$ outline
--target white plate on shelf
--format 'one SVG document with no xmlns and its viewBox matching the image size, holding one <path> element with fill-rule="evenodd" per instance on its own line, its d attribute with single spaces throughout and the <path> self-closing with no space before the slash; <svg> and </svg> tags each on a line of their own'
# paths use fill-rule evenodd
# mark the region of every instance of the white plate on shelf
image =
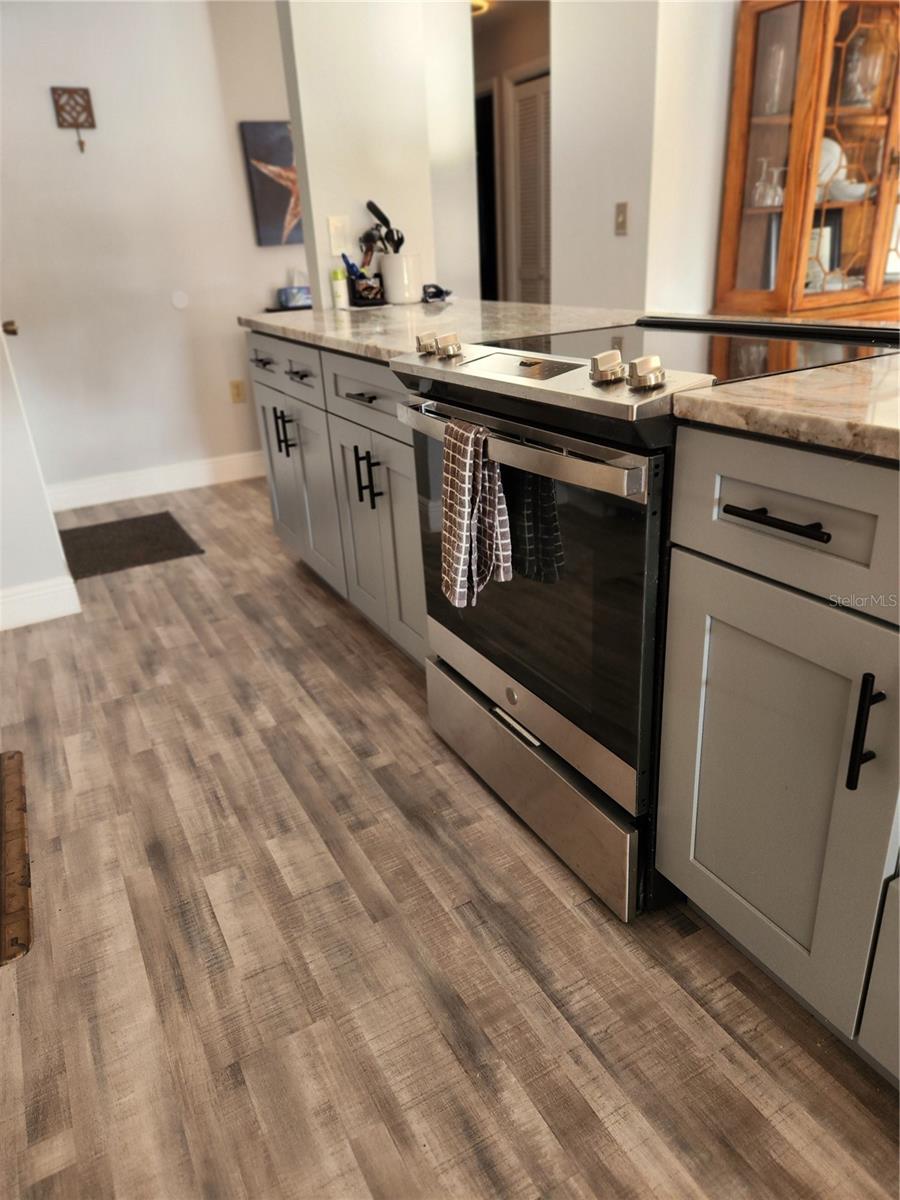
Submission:
<svg viewBox="0 0 900 1200">
<path fill-rule="evenodd" d="M 856 182 L 845 179 L 837 178 L 831 184 L 829 191 L 829 198 L 838 201 L 857 201 L 865 199 L 869 191 L 869 185 L 864 182 Z"/>
<path fill-rule="evenodd" d="M 825 189 L 824 195 L 830 185 L 839 180 L 846 180 L 848 172 L 848 165 L 845 152 L 838 142 L 825 136 L 822 141 L 819 159 L 817 182 Z"/>
</svg>

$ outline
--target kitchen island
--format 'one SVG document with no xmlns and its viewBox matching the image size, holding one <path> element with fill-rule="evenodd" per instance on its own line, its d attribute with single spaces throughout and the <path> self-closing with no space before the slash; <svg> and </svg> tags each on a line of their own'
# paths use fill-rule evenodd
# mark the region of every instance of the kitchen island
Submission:
<svg viewBox="0 0 900 1200">
<path fill-rule="evenodd" d="M 660 552 L 660 574 L 672 583 L 658 595 L 668 624 L 665 651 L 646 668 L 666 685 L 662 705 L 647 714 L 647 728 L 659 730 L 658 791 L 654 764 L 623 819 L 630 791 L 597 781 L 588 765 L 575 764 L 605 794 L 611 824 L 593 826 L 595 874 L 584 860 L 585 838 L 563 846 L 554 826 L 524 817 L 616 913 L 630 920 L 645 903 L 633 874 L 639 847 L 656 844 L 658 870 L 780 981 L 888 1074 L 897 1075 L 891 938 L 877 935 L 897 904 L 897 722 L 897 564 L 900 427 L 897 353 L 873 354 L 857 345 L 848 361 L 713 385 L 702 354 L 689 363 L 693 378 L 669 367 L 670 415 L 628 471 L 657 470 L 672 479 L 672 499 L 646 505 L 670 535 Z M 611 310 L 460 302 L 374 312 L 275 314 L 244 318 L 275 526 L 286 546 L 415 659 L 435 655 L 473 682 L 437 635 L 433 614 L 434 534 L 440 527 L 440 456 L 407 418 L 412 398 L 386 363 L 407 354 L 403 368 L 432 386 L 455 367 L 412 355 L 419 334 L 456 332 L 465 344 L 596 330 L 635 349 L 628 328 L 640 314 Z M 601 543 L 615 505 L 573 493 L 571 482 L 558 498 L 561 527 L 573 564 L 552 597 L 573 621 L 581 612 L 587 661 L 595 661 L 602 610 L 593 599 L 593 562 L 600 558 L 607 580 L 628 572 Z M 572 766 L 571 728 L 560 746 L 532 720 L 521 678 L 507 666 L 508 676 L 481 687 L 495 709 L 482 714 L 478 697 L 468 693 L 462 759 L 474 728 L 492 720 L 507 765 L 520 753 L 516 719 L 534 741 L 530 752 Z M 595 406 L 611 446 L 629 443 L 611 391 L 590 387 L 584 365 L 568 393 L 569 406 Z M 535 461 L 552 462 L 553 430 L 572 418 L 559 410 L 539 427 L 516 432 Z M 531 348 L 510 353 L 514 387 L 493 373 L 486 376 L 507 406 L 526 394 Z M 581 579 L 581 607 L 561 603 L 579 558 L 589 565 Z M 548 376 L 531 398 L 549 404 L 566 388 Z M 499 726 L 495 707 L 516 696 L 512 732 Z M 543 671 L 566 685 L 572 660 L 564 655 Z M 620 665 L 617 712 L 627 709 L 627 660 Z M 600 522 L 589 537 L 576 525 L 595 503 Z M 451 384 L 465 391 L 478 367 L 474 358 Z M 422 542 L 432 544 L 427 606 Z M 583 480 L 587 444 L 580 444 L 573 479 Z M 641 636 L 630 643 L 653 657 L 653 639 Z M 506 626 L 514 630 L 523 613 L 512 606 Z M 888 985 L 865 992 L 869 972 Z M 491 414 L 490 386 L 478 407 Z M 427 396 L 451 407 L 454 394 Z M 620 551 L 629 521 L 617 525 Z"/>
</svg>

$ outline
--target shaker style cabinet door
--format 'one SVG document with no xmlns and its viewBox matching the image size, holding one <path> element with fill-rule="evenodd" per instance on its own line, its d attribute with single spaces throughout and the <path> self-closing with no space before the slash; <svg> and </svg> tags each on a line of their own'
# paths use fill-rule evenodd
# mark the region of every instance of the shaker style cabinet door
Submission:
<svg viewBox="0 0 900 1200">
<path fill-rule="evenodd" d="M 274 526 L 281 540 L 298 555 L 303 554 L 306 519 L 302 494 L 298 489 L 295 475 L 294 462 L 284 444 L 284 419 L 292 417 L 295 404 L 284 395 L 255 381 L 254 393 Z"/>
<path fill-rule="evenodd" d="M 892 873 L 896 854 L 898 683 L 898 631 L 676 549 L 672 556 L 660 777 L 657 865 L 702 910 L 842 1032 L 854 1034 L 885 879 Z"/>
<path fill-rule="evenodd" d="M 373 452 L 373 434 L 365 428 L 330 414 L 328 418 L 335 480 L 345 562 L 348 599 L 374 623 L 388 633 L 387 608 L 381 542 L 379 505 L 384 501 L 374 494 L 380 490 L 374 474 L 379 469 L 371 464 L 378 458 Z"/>
<path fill-rule="evenodd" d="M 303 561 L 344 597 L 347 591 L 335 481 L 329 441 L 327 417 L 323 409 L 308 404 L 289 401 L 287 423 L 288 445 L 306 525 L 302 539 L 301 556 Z"/>
<path fill-rule="evenodd" d="M 384 492 L 377 500 L 384 575 L 388 634 L 412 656 L 423 663 L 426 656 L 426 605 L 414 453 L 413 447 L 376 433 L 373 437 L 373 452 L 378 465 L 374 470 L 377 490 Z"/>
</svg>

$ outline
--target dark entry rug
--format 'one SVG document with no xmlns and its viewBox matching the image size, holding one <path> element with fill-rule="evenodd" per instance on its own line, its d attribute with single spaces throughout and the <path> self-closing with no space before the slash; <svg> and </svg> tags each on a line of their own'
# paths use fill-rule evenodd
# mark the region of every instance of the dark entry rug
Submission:
<svg viewBox="0 0 900 1200">
<path fill-rule="evenodd" d="M 204 553 L 203 549 L 189 535 L 169 511 L 61 531 L 60 535 L 70 570 L 75 580 Z"/>
<path fill-rule="evenodd" d="M 32 936 L 32 915 L 23 756 L 21 751 L 0 753 L 0 966 L 26 953 L 31 946 Z"/>
</svg>

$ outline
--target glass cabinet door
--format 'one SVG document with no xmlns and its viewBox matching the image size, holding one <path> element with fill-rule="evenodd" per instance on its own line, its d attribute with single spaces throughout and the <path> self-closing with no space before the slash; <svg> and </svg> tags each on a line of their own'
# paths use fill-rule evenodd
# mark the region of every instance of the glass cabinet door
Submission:
<svg viewBox="0 0 900 1200">
<path fill-rule="evenodd" d="M 823 125 L 813 147 L 812 214 L 805 230 L 802 301 L 812 306 L 833 305 L 878 296 L 886 282 L 900 278 L 897 219 L 896 89 L 898 61 L 898 8 L 892 3 L 848 3 L 835 6 L 827 51 L 831 63 Z"/>
<path fill-rule="evenodd" d="M 761 10 L 756 19 L 754 60 L 746 142 L 746 152 L 734 287 L 740 291 L 773 291 L 777 281 L 786 185 L 794 118 L 794 102 L 804 5 L 797 1 Z"/>
</svg>

